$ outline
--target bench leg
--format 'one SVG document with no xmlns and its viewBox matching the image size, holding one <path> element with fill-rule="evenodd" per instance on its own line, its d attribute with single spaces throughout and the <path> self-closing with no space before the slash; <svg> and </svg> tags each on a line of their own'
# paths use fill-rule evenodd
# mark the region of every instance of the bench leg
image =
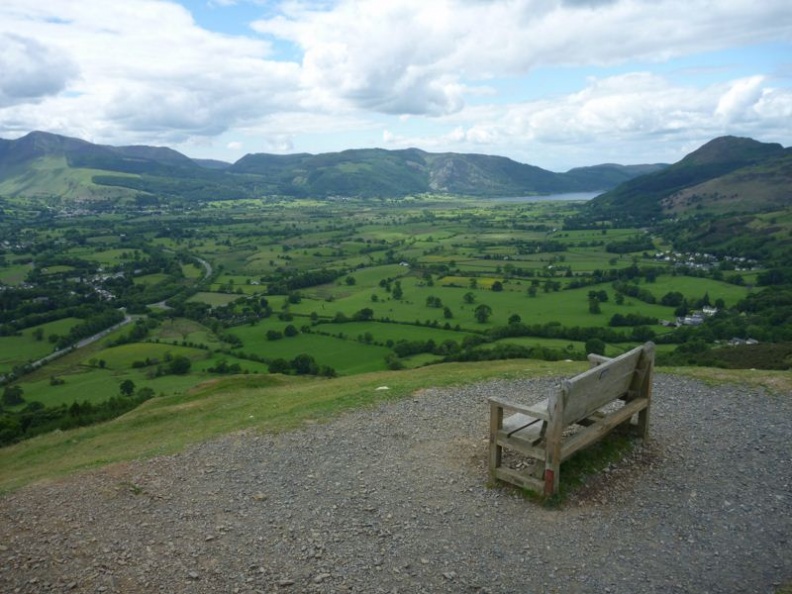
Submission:
<svg viewBox="0 0 792 594">
<path fill-rule="evenodd" d="M 490 419 L 489 465 L 490 475 L 494 480 L 496 472 L 496 469 L 500 468 L 502 460 L 502 447 L 496 443 L 498 431 L 503 427 L 503 407 L 491 402 Z"/>
<path fill-rule="evenodd" d="M 648 439 L 649 431 L 649 412 L 650 414 L 649 406 L 638 413 L 638 423 L 636 429 L 637 434 L 640 438 L 644 440 Z"/>
</svg>

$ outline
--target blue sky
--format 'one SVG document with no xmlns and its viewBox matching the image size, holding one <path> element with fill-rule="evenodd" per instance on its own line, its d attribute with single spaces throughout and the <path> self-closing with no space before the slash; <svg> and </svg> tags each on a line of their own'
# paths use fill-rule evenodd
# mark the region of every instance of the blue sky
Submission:
<svg viewBox="0 0 792 594">
<path fill-rule="evenodd" d="M 109 3 L 98 0 L 4 0 L 0 5 L 0 138 L 16 138 L 32 130 L 46 130 L 99 143 L 165 145 L 191 156 L 234 161 L 247 153 L 324 152 L 364 147 L 403 148 L 496 154 L 556 171 L 605 162 L 631 163 L 674 162 L 712 138 L 729 134 L 792 145 L 792 3 L 787 0 L 392 0 L 130 0 Z"/>
</svg>

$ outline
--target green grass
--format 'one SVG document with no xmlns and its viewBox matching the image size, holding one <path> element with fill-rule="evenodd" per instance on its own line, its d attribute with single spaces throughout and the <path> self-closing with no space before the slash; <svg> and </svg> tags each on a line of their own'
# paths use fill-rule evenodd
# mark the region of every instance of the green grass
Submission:
<svg viewBox="0 0 792 594">
<path fill-rule="evenodd" d="M 8 266 L 0 268 L 0 282 L 9 285 L 17 285 L 21 283 L 26 279 L 27 275 L 32 269 L 32 264 L 12 264 Z"/>
<path fill-rule="evenodd" d="M 52 334 L 63 335 L 67 334 L 72 327 L 81 321 L 76 318 L 66 318 L 22 330 L 20 336 L 10 336 L 0 337 L 0 373 L 11 370 L 14 366 L 24 364 L 41 358 L 53 352 L 55 347 L 48 341 L 47 337 Z M 43 331 L 43 339 L 38 342 L 32 335 L 38 327 Z"/>
<path fill-rule="evenodd" d="M 331 366 L 339 375 L 345 375 L 385 369 L 385 357 L 391 350 L 384 347 L 363 344 L 354 340 L 344 340 L 332 337 L 313 334 L 300 334 L 294 337 L 277 340 L 267 340 L 266 335 L 267 326 L 260 324 L 256 326 L 242 326 L 229 330 L 241 339 L 244 345 L 240 350 L 246 353 L 254 353 L 271 359 L 280 358 L 290 360 L 301 354 L 311 354 L 318 364 Z M 284 322 L 278 323 L 285 326 Z"/>
<path fill-rule="evenodd" d="M 159 327 L 151 331 L 150 335 L 152 339 L 158 339 L 164 342 L 172 343 L 175 341 L 182 342 L 184 341 L 196 344 L 202 344 L 212 348 L 218 348 L 222 346 L 220 339 L 208 328 L 194 321 L 183 318 L 177 318 L 170 320 L 164 320 Z"/>
<path fill-rule="evenodd" d="M 316 325 L 314 332 L 329 333 L 335 335 L 342 333 L 347 337 L 354 339 L 367 333 L 371 334 L 375 342 L 385 343 L 389 340 L 396 342 L 400 340 L 413 341 L 423 341 L 434 340 L 438 345 L 446 340 L 452 340 L 460 342 L 471 333 L 453 331 L 420 326 L 374 322 L 351 322 L 337 324 L 333 323 Z"/>
<path fill-rule="evenodd" d="M 684 276 L 661 275 L 654 283 L 642 283 L 641 286 L 652 292 L 659 301 L 666 293 L 676 291 L 682 293 L 689 301 L 694 302 L 707 294 L 712 304 L 719 298 L 723 299 L 727 307 L 732 307 L 747 296 L 751 291 L 745 287 L 709 279 Z"/>
<path fill-rule="evenodd" d="M 188 300 L 191 301 L 205 303 L 213 307 L 224 306 L 235 301 L 241 297 L 241 295 L 233 294 L 210 292 L 198 292 Z"/>
<path fill-rule="evenodd" d="M 101 186 L 93 183 L 93 177 L 99 175 L 107 175 L 106 171 L 83 168 L 72 168 L 68 166 L 65 156 L 46 156 L 38 159 L 26 174 L 6 178 L 0 185 L 0 193 L 13 196 L 22 195 L 27 197 L 40 196 L 46 197 L 53 196 L 59 196 L 70 199 L 75 198 L 98 198 L 134 195 L 134 191 L 125 188 Z M 138 177 L 136 175 L 114 172 L 118 176 Z"/>
<path fill-rule="evenodd" d="M 44 435 L 0 450 L 0 492 L 9 491 L 30 483 L 51 480 L 80 471 L 113 463 L 179 452 L 190 445 L 222 435 L 239 432 L 277 432 L 291 429 L 308 422 L 325 421 L 344 411 L 417 394 L 424 388 L 467 384 L 494 378 L 511 379 L 551 376 L 564 377 L 578 373 L 587 367 L 585 363 L 553 363 L 529 360 L 511 360 L 477 363 L 436 365 L 403 372 L 384 371 L 332 379 L 262 375 L 239 376 L 209 379 L 197 387 L 154 399 L 118 419 L 95 426 Z M 762 372 L 761 377 L 748 372 L 682 368 L 662 371 L 687 374 L 704 381 L 749 383 L 768 385 L 781 393 L 792 392 L 792 380 L 787 372 Z M 592 472 L 593 465 L 610 459 L 614 446 L 605 444 L 605 454 L 594 452 L 594 457 L 580 461 L 582 469 L 578 474 L 573 465 L 565 466 L 565 474 L 570 479 Z M 175 383 L 179 378 L 160 378 Z M 376 390 L 385 385 L 389 390 Z"/>
<path fill-rule="evenodd" d="M 135 277 L 133 280 L 134 284 L 139 285 L 145 285 L 147 286 L 156 284 L 171 278 L 168 274 L 160 273 L 156 273 Z"/>
<path fill-rule="evenodd" d="M 583 369 L 583 364 L 550 363 L 524 360 L 490 362 L 483 364 L 449 364 L 426 367 L 405 372 L 384 371 L 328 380 L 324 379 L 273 375 L 254 375 L 212 379 L 191 390 L 150 400 L 137 409 L 115 420 L 95 426 L 44 435 L 0 450 L 0 493 L 33 482 L 52 479 L 79 471 L 112 463 L 178 452 L 189 445 L 221 435 L 242 431 L 268 432 L 288 430 L 306 422 L 326 420 L 343 411 L 411 395 L 428 386 L 438 387 L 471 383 L 497 377 L 505 379 L 575 373 Z M 376 390 L 387 385 L 390 390 Z"/>
<path fill-rule="evenodd" d="M 83 360 L 82 364 L 88 364 L 90 359 L 100 358 L 106 361 L 106 367 L 113 370 L 122 370 L 131 369 L 134 361 L 142 361 L 147 358 L 158 359 L 161 363 L 169 356 L 175 356 L 182 355 L 194 360 L 205 358 L 207 353 L 203 350 L 163 343 L 155 343 L 145 342 L 143 343 L 131 343 L 105 349 L 98 356 L 94 355 Z"/>
</svg>

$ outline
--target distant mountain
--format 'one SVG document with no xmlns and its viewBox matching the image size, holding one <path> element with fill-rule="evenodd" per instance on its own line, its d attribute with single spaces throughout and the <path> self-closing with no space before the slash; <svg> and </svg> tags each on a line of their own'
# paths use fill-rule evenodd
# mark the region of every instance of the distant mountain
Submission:
<svg viewBox="0 0 792 594">
<path fill-rule="evenodd" d="M 607 164 L 585 167 L 575 168 L 568 171 L 565 176 L 572 178 L 585 185 L 589 185 L 598 183 L 603 184 L 601 189 L 611 188 L 639 176 L 659 171 L 668 167 L 668 164 L 657 163 L 659 164 L 629 165 Z"/>
<path fill-rule="evenodd" d="M 15 196 L 41 196 L 67 198 L 112 198 L 158 200 L 217 200 L 267 195 L 330 197 L 402 197 L 415 194 L 434 193 L 495 197 L 606 190 L 645 172 L 660 170 L 664 165 L 625 166 L 610 164 L 574 169 L 566 173 L 556 173 L 501 157 L 480 154 L 430 153 L 420 150 L 355 149 L 335 153 L 278 155 L 266 154 L 249 154 L 232 164 L 210 160 L 195 160 L 169 148 L 144 146 L 112 147 L 43 132 L 33 132 L 17 140 L 0 140 L 0 194 Z"/>
<path fill-rule="evenodd" d="M 792 203 L 792 194 L 789 190 L 792 179 L 792 149 L 785 149 L 778 143 L 763 143 L 752 139 L 727 136 L 712 140 L 674 164 L 661 170 L 634 178 L 595 198 L 588 205 L 592 212 L 608 217 L 619 216 L 643 221 L 668 215 L 684 213 L 692 209 L 716 213 L 758 211 Z"/>
<path fill-rule="evenodd" d="M 280 155 L 264 154 L 248 154 L 229 168 L 230 172 L 259 175 L 277 183 L 281 193 L 288 195 L 311 195 L 400 196 L 428 192 L 491 197 L 605 190 L 648 170 L 653 171 L 662 166 L 654 165 L 630 167 L 615 165 L 598 166 L 562 173 L 555 173 L 535 166 L 519 163 L 505 157 L 476 154 L 432 153 L 413 148 L 404 150 L 356 149 L 336 153 Z"/>
<path fill-rule="evenodd" d="M 231 165 L 231 163 L 223 161 L 211 159 L 193 159 L 194 162 L 200 166 L 208 169 L 212 169 L 221 170 L 229 168 Z"/>
</svg>

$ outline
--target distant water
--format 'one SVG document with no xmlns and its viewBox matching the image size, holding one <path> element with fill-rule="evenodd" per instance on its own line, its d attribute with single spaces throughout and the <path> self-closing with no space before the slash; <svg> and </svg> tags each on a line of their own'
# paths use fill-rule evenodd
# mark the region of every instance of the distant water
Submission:
<svg viewBox="0 0 792 594">
<path fill-rule="evenodd" d="M 599 191 L 595 192 L 583 192 L 529 196 L 497 198 L 493 199 L 498 201 L 513 202 L 525 202 L 548 201 L 588 201 L 603 193 L 605 191 Z"/>
</svg>

